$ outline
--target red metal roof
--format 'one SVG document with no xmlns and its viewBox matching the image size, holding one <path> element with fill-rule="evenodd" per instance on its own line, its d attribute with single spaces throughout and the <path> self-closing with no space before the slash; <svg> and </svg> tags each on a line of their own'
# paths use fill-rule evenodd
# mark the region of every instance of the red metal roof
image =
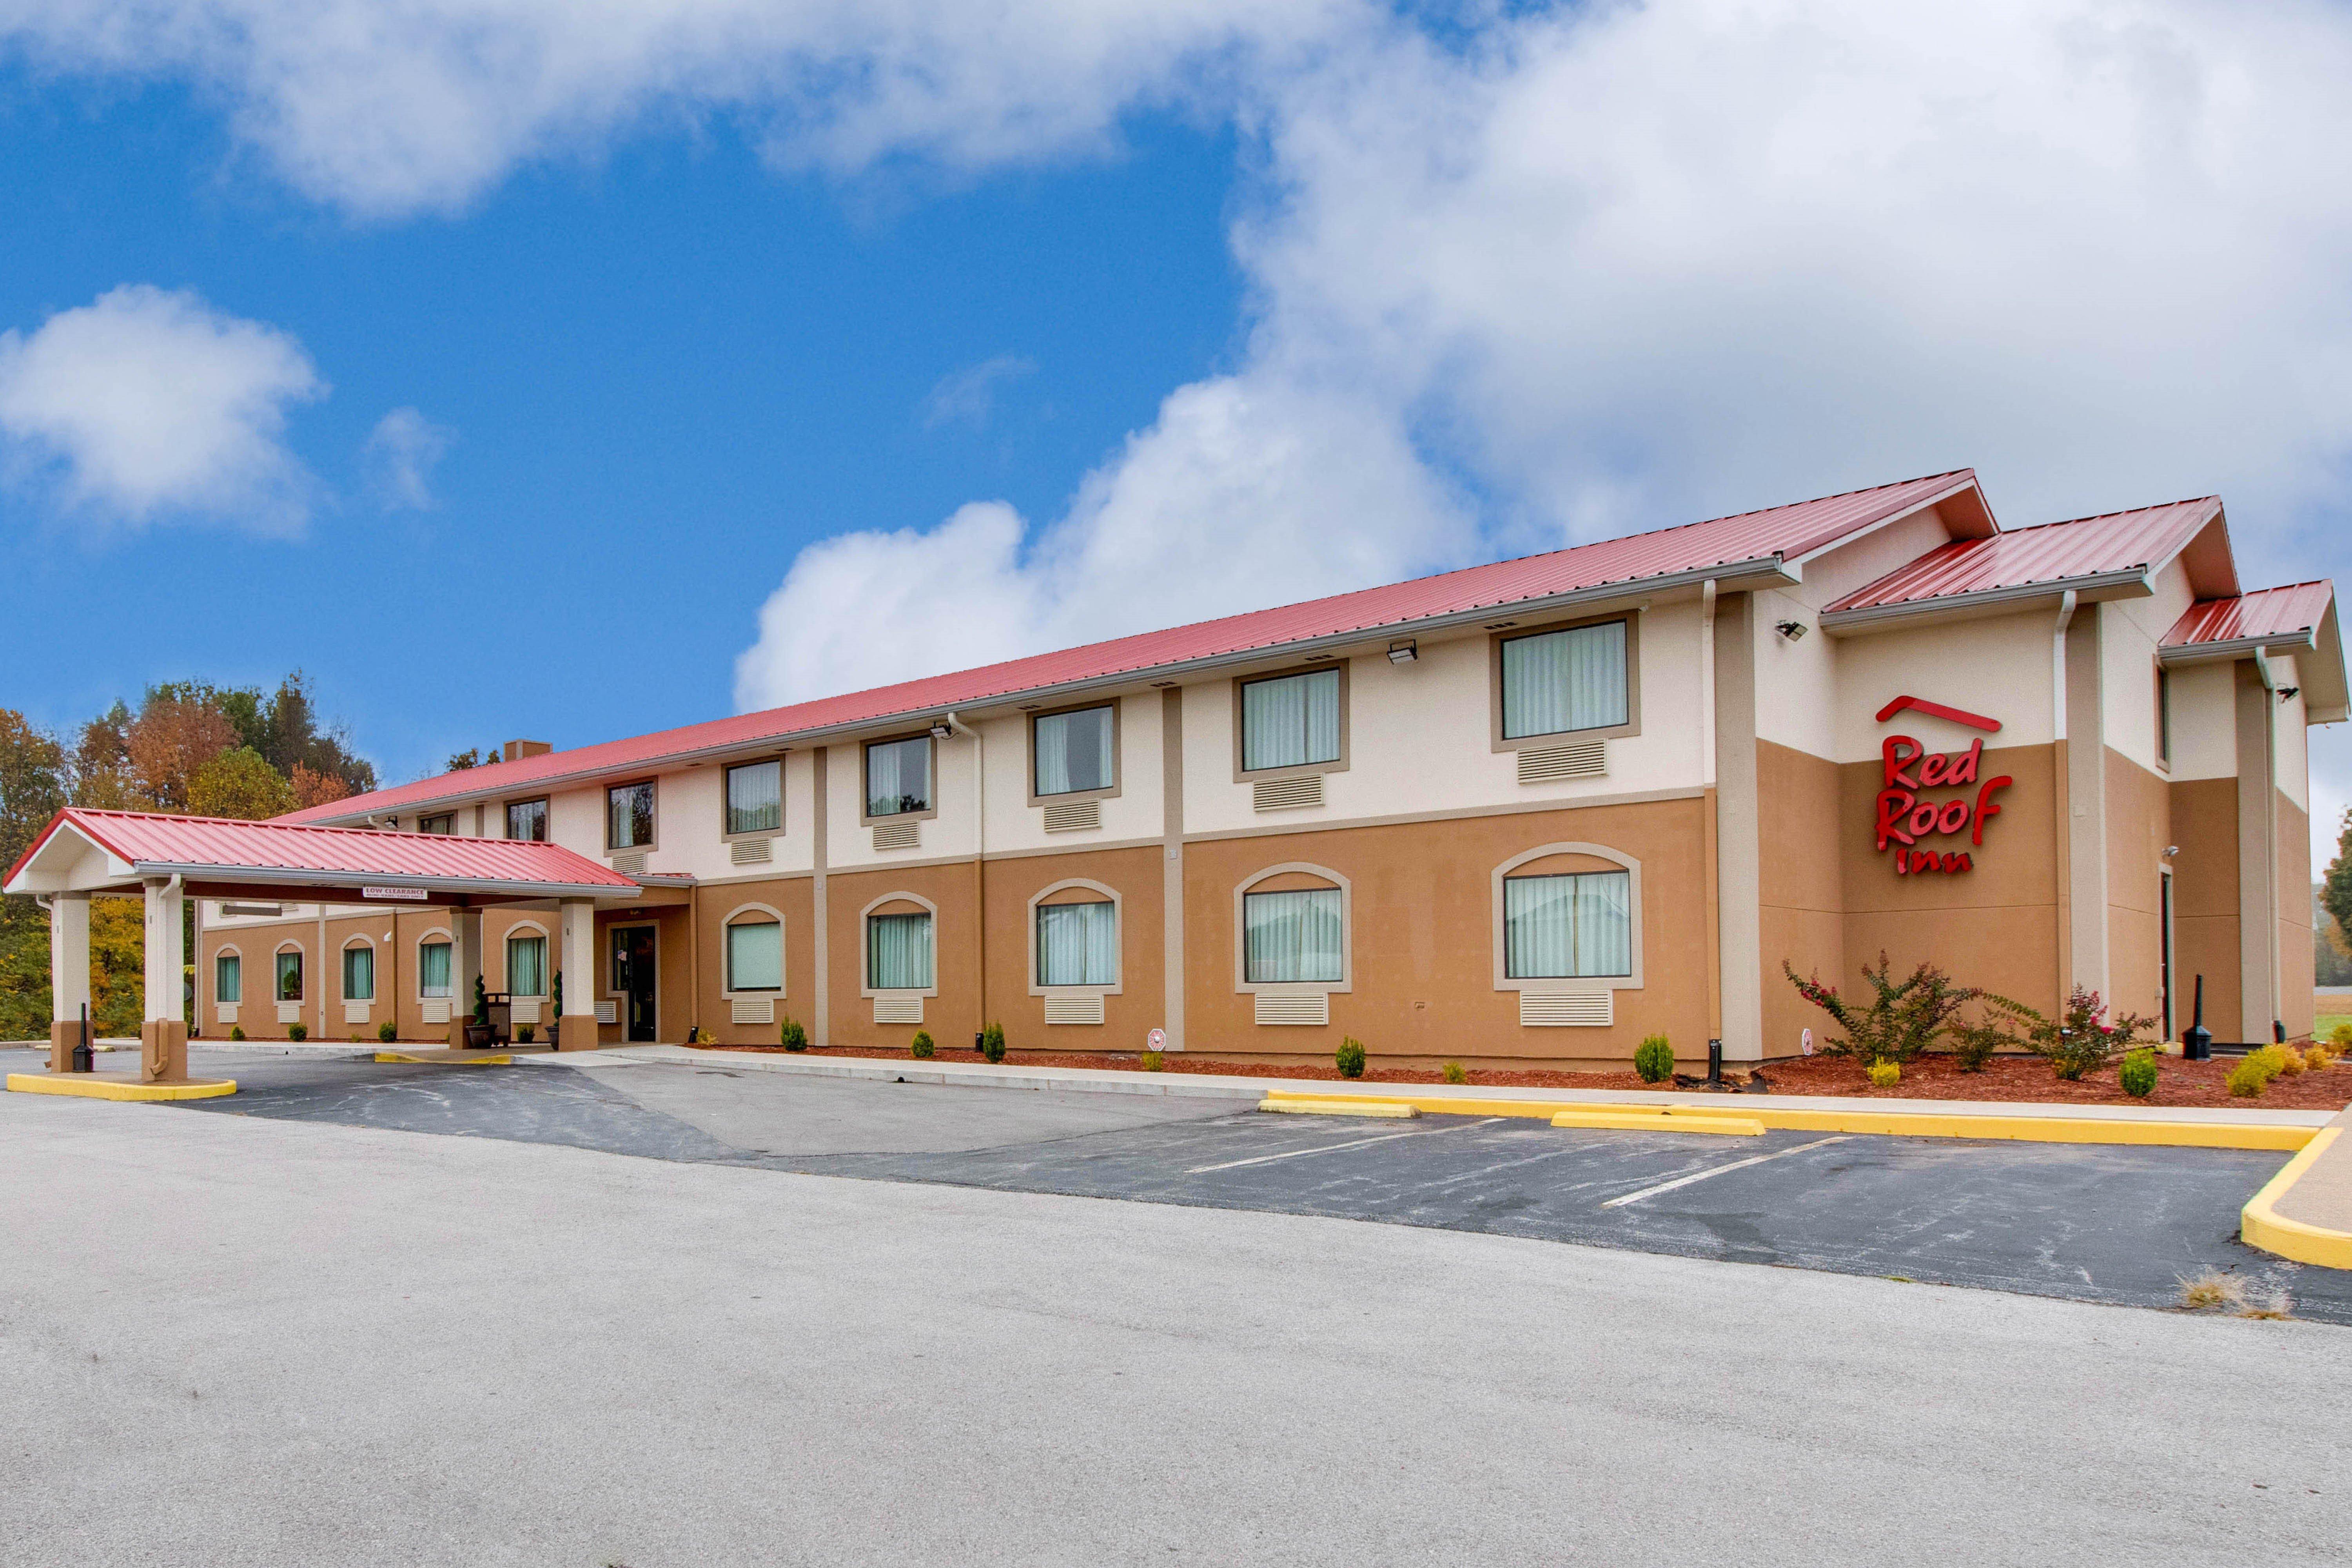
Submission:
<svg viewBox="0 0 2352 1568">
<path fill-rule="evenodd" d="M 1404 626 L 1420 620 L 1747 562 L 1797 559 L 1975 482 L 1973 470 L 1962 470 L 1620 538 L 1276 608 L 1272 608 L 603 743 L 499 763 L 331 803 L 277 819 L 289 824 L 396 812 L 407 805 L 467 795 L 523 794 L 546 782 L 653 764 L 682 755 L 723 750 L 899 716 L 925 715 L 1024 692 L 1377 628 Z"/>
<path fill-rule="evenodd" d="M 609 888 L 617 892 L 634 890 L 638 884 L 590 859 L 551 843 L 315 826 L 68 807 L 58 812 L 0 882 L 10 880 L 61 827 L 70 826 L 121 860 L 136 865 L 222 872 L 306 873 L 356 881 L 379 879 L 395 884 L 511 886 L 535 884 L 556 888 Z"/>
<path fill-rule="evenodd" d="M 1987 538 L 1952 541 L 1827 606 L 1824 615 L 2044 584 L 2062 584 L 2072 579 L 2150 568 L 2169 560 L 2189 543 L 2221 507 L 2218 498 L 2210 497 L 2004 531 Z"/>
<path fill-rule="evenodd" d="M 2161 640 L 2167 647 L 2296 636 L 2316 630 L 2333 599 L 2332 581 L 2320 580 L 2251 591 L 2232 598 L 2206 600 L 2194 603 Z"/>
</svg>

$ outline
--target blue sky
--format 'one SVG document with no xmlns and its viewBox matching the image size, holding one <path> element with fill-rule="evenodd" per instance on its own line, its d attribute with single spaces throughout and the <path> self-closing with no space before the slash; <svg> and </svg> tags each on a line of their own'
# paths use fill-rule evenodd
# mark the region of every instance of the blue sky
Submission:
<svg viewBox="0 0 2352 1568">
<path fill-rule="evenodd" d="M 263 681 L 299 666 L 391 781 L 417 776 L 454 750 L 523 734 L 567 745 L 1597 537 L 1972 465 L 2011 526 L 2220 492 L 2250 585 L 2344 572 L 2352 447 L 2351 12 L 2331 0 L 1988 0 L 1964 22 L 1867 0 L 1654 0 L 1646 5 L 1384 4 L 1372 0 L 1011 0 L 997 8 L 845 0 L 0 0 L 0 572 L 22 605 L 78 609 L 72 636 L 13 637 L 0 701 L 59 729 L 157 679 Z M 2314 746 L 2317 820 L 2352 802 L 2352 740 L 2326 731 Z"/>
</svg>

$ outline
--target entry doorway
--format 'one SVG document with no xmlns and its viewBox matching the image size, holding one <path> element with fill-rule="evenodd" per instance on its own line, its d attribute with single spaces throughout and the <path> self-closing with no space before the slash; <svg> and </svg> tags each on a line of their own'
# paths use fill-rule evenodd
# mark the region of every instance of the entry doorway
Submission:
<svg viewBox="0 0 2352 1568">
<path fill-rule="evenodd" d="M 2169 868 L 2163 868 L 2159 876 L 2160 908 L 2159 911 L 2160 986 L 2163 1037 L 2168 1040 L 2176 1037 L 2174 914 L 2174 878 Z"/>
<path fill-rule="evenodd" d="M 610 931 L 609 984 L 618 995 L 625 1041 L 652 1043 L 657 1039 L 658 927 L 648 924 L 612 928 Z"/>
</svg>

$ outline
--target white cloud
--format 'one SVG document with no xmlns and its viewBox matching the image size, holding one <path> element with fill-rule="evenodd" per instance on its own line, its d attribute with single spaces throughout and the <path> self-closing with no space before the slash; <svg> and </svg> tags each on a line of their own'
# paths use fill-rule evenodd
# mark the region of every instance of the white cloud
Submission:
<svg viewBox="0 0 2352 1568">
<path fill-rule="evenodd" d="M 140 524 L 183 516 L 208 516 L 267 533 L 297 531 L 307 518 L 311 479 L 281 440 L 288 405 L 323 396 L 327 389 L 298 340 L 277 328 L 217 312 L 194 293 L 131 284 L 110 290 L 90 304 L 55 314 L 32 333 L 0 332 L 0 434 L 13 479 L 53 495 L 66 510 L 103 526 Z"/>
<path fill-rule="evenodd" d="M 388 412 L 377 424 L 362 449 L 362 462 L 369 489 L 385 511 L 406 510 L 428 510 L 438 505 L 429 485 L 433 469 L 446 452 L 455 432 L 429 421 L 414 406 L 403 406 Z"/>
<path fill-rule="evenodd" d="M 943 376 L 922 401 L 923 424 L 927 429 L 950 423 L 967 424 L 976 428 L 985 426 L 992 413 L 999 384 L 1034 374 L 1035 363 L 1023 356 L 1002 354 Z"/>
</svg>

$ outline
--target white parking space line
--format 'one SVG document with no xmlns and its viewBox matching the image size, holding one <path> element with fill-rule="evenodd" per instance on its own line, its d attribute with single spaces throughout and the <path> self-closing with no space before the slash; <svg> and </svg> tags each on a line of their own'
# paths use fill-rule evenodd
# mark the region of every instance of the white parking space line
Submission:
<svg viewBox="0 0 2352 1568">
<path fill-rule="evenodd" d="M 1838 1135 L 1770 1153 L 1731 1162 L 1604 1201 L 1601 1205 L 1604 1209 L 1620 1207 L 1720 1175 L 1844 1141 L 1848 1135 Z"/>
<path fill-rule="evenodd" d="M 1427 1131 L 1405 1132 L 1356 1140 L 1274 1154 L 1244 1159 L 1188 1169 L 1184 1173 L 1205 1173 L 1347 1150 L 1404 1138 L 1426 1138 L 1490 1125 L 1504 1118 L 1487 1118 L 1466 1125 Z"/>
</svg>

